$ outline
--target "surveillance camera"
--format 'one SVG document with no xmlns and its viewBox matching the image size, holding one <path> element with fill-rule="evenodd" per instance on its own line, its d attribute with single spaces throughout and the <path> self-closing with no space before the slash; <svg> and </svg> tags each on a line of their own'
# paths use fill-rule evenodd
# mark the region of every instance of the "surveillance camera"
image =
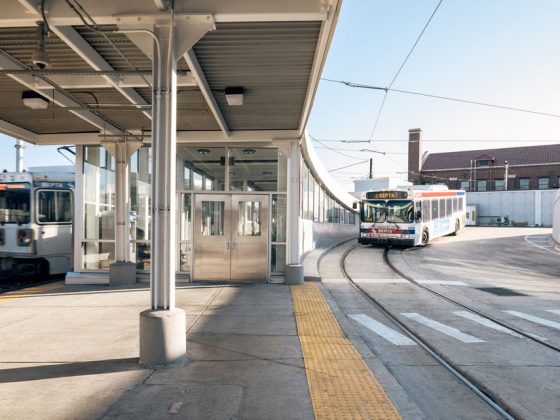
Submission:
<svg viewBox="0 0 560 420">
<path fill-rule="evenodd" d="M 31 60 L 35 68 L 42 70 L 49 68 L 51 65 L 50 57 L 49 56 L 44 49 L 40 48 L 38 48 L 38 49 L 34 51 Z"/>
</svg>

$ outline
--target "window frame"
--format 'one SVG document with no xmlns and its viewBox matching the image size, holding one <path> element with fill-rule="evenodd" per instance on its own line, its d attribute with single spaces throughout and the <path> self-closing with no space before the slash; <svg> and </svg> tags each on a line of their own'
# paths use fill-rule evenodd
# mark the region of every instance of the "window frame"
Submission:
<svg viewBox="0 0 560 420">
<path fill-rule="evenodd" d="M 72 225 L 74 221 L 74 203 L 73 190 L 69 189 L 49 188 L 42 188 L 35 190 L 35 197 L 34 212 L 35 222 L 39 225 Z M 39 214 L 39 208 L 40 210 L 39 201 L 40 203 L 39 195 L 43 192 L 60 192 L 69 193 L 70 203 L 70 220 L 61 222 L 57 221 L 51 222 L 40 221 Z"/>
</svg>

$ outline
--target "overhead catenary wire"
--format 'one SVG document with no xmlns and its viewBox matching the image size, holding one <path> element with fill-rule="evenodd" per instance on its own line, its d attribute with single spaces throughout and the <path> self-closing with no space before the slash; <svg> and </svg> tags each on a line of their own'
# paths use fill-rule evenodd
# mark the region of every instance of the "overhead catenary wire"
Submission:
<svg viewBox="0 0 560 420">
<path fill-rule="evenodd" d="M 387 99 L 388 93 L 398 77 L 420 40 L 429 25 L 443 1 L 444 0 L 440 0 L 435 8 L 433 12 L 421 31 L 401 65 L 386 89 L 380 106 L 377 115 L 371 132 L 369 138 L 369 142 L 371 142 L 373 138 L 379 122 L 385 104 Z"/>
<path fill-rule="evenodd" d="M 333 79 L 322 78 L 321 80 L 345 85 L 349 87 L 376 90 L 388 91 L 401 93 L 420 96 L 436 99 L 458 102 L 481 106 L 501 109 L 513 111 L 533 114 L 558 118 L 560 118 L 560 114 L 549 113 L 545 112 L 526 109 L 477 101 L 432 94 L 384 87 L 363 84 Z"/>
<path fill-rule="evenodd" d="M 348 165 L 334 169 L 327 171 L 329 172 L 333 172 L 337 171 L 351 167 L 359 165 L 365 163 L 369 162 L 369 159 L 368 159 L 352 164 Z"/>
</svg>

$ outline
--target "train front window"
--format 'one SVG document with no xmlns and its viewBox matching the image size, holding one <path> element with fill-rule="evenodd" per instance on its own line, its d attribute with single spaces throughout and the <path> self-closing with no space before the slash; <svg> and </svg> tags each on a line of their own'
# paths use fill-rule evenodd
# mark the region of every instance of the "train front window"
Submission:
<svg viewBox="0 0 560 420">
<path fill-rule="evenodd" d="M 386 206 L 387 210 L 387 221 L 391 223 L 414 223 L 414 209 L 413 202 L 409 200 L 392 200 L 387 202 Z"/>
<path fill-rule="evenodd" d="M 361 221 L 368 223 L 378 223 L 384 221 L 385 213 L 385 201 L 381 200 L 372 200 L 368 201 L 364 201 L 361 212 Z"/>
<path fill-rule="evenodd" d="M 30 185 L 26 183 L 11 184 L 7 183 L 0 183 L 0 223 L 12 223 L 25 224 L 30 222 Z"/>
</svg>

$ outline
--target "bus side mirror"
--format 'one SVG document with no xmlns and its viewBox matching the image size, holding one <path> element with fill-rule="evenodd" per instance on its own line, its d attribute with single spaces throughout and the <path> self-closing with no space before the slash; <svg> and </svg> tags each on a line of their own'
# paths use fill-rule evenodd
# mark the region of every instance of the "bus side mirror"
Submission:
<svg viewBox="0 0 560 420">
<path fill-rule="evenodd" d="M 354 210 L 357 209 L 357 202 L 353 202 L 352 205 L 352 207 Z"/>
<path fill-rule="evenodd" d="M 416 213 L 416 220 L 421 220 L 422 216 L 422 213 L 419 209 Z"/>
</svg>

